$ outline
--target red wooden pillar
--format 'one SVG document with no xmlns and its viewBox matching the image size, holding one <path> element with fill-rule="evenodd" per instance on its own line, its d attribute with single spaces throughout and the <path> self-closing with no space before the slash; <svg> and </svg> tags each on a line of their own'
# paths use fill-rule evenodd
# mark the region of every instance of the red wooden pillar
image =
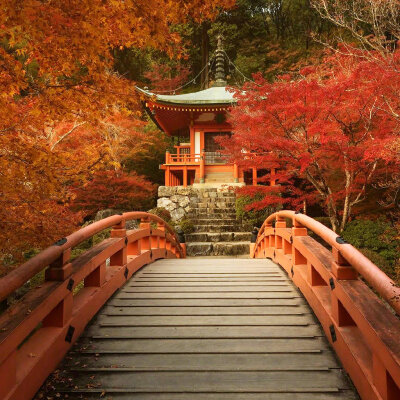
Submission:
<svg viewBox="0 0 400 400">
<path fill-rule="evenodd" d="M 185 165 L 183 169 L 183 186 L 186 187 L 187 187 L 188 183 L 188 174 L 187 165 Z"/>
<path fill-rule="evenodd" d="M 253 167 L 252 170 L 252 182 L 253 186 L 257 186 L 257 168 Z"/>
<path fill-rule="evenodd" d="M 170 181 L 170 168 L 167 166 L 165 170 L 165 186 L 171 186 Z"/>
<path fill-rule="evenodd" d="M 271 171 L 271 175 L 270 184 L 271 186 L 275 186 L 276 184 L 275 174 L 276 172 L 275 168 L 272 168 Z"/>
<path fill-rule="evenodd" d="M 170 152 L 168 151 L 166 151 L 166 159 L 165 180 L 165 186 L 171 186 L 171 177 L 170 168 L 168 165 L 170 162 Z"/>
<path fill-rule="evenodd" d="M 191 154 L 195 154 L 195 132 L 191 121 L 190 132 L 190 152 Z"/>
<path fill-rule="evenodd" d="M 234 182 L 237 183 L 239 182 L 239 178 L 238 167 L 236 163 L 234 163 L 233 168 L 234 178 Z"/>
<path fill-rule="evenodd" d="M 205 154 L 204 150 L 202 150 L 200 160 L 200 175 L 199 180 L 200 178 L 200 183 L 204 183 L 205 181 Z"/>
</svg>

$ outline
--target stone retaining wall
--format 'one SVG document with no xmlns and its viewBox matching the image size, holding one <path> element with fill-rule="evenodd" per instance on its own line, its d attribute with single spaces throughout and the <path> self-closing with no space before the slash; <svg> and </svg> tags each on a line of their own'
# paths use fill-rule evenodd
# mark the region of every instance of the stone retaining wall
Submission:
<svg viewBox="0 0 400 400">
<path fill-rule="evenodd" d="M 196 192 L 192 188 L 186 187 L 172 187 L 160 186 L 158 190 L 158 194 L 157 207 L 162 207 L 166 209 L 170 212 L 172 220 L 175 221 L 179 221 L 183 219 L 190 211 L 191 207 L 195 207 L 199 200 Z"/>
<path fill-rule="evenodd" d="M 158 189 L 158 196 L 157 207 L 162 207 L 166 209 L 170 212 L 173 221 L 179 221 L 186 217 L 192 210 L 197 208 L 204 198 L 211 198 L 217 207 L 225 208 L 223 201 L 218 201 L 229 194 L 229 190 L 224 188 L 198 188 L 177 186 L 173 187 L 160 186 Z"/>
</svg>

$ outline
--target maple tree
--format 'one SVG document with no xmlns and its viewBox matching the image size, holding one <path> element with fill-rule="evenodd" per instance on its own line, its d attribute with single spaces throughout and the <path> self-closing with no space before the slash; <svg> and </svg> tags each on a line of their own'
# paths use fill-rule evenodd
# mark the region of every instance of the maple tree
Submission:
<svg viewBox="0 0 400 400">
<path fill-rule="evenodd" d="M 172 66 L 164 64 L 162 65 L 154 64 L 152 69 L 144 74 L 145 77 L 150 80 L 150 86 L 153 91 L 158 93 L 161 92 L 174 92 L 186 83 L 190 74 L 190 70 L 179 64 L 174 68 Z"/>
<path fill-rule="evenodd" d="M 327 56 L 319 67 L 303 68 L 298 78 L 287 75 L 270 84 L 259 75 L 255 84 L 245 85 L 245 93 L 238 92 L 239 104 L 231 113 L 235 133 L 230 141 L 225 141 L 224 145 L 234 160 L 244 167 L 255 163 L 258 167 L 273 168 L 278 170 L 275 176 L 281 186 L 244 188 L 243 192 L 252 193 L 262 191 L 266 196 L 253 206 L 260 208 L 273 204 L 282 203 L 282 193 L 286 202 L 299 209 L 303 199 L 318 201 L 325 207 L 334 230 L 341 231 L 349 220 L 355 205 L 364 200 L 368 186 L 375 182 L 385 169 L 396 169 L 396 160 L 391 156 L 384 157 L 384 150 L 397 139 L 399 130 L 398 120 L 392 116 L 395 110 L 389 98 L 397 93 L 400 88 L 399 74 L 394 69 L 385 67 L 383 58 L 379 63 L 334 53 Z M 301 185 L 295 184 L 294 179 L 307 182 L 307 190 L 302 189 Z M 266 174 L 262 180 L 270 180 L 271 174 Z"/>
<path fill-rule="evenodd" d="M 0 150 L 1 225 L 0 242 L 0 260 L 20 261 L 24 251 L 34 247 L 41 247 L 70 232 L 81 217 L 67 207 L 72 198 L 69 189 L 72 185 L 83 184 L 100 170 L 118 168 L 125 139 L 112 134 L 115 124 L 114 115 L 137 119 L 141 117 L 139 100 L 133 83 L 114 71 L 113 49 L 134 48 L 142 49 L 153 48 L 179 58 L 182 52 L 179 35 L 171 28 L 176 24 L 189 20 L 199 21 L 216 16 L 221 7 L 233 7 L 234 0 L 209 1 L 205 0 L 184 1 L 152 0 L 99 1 L 95 0 L 54 0 L 46 2 L 38 0 L 0 0 Z"/>
<path fill-rule="evenodd" d="M 106 171 L 97 171 L 90 180 L 83 185 L 74 188 L 75 197 L 71 205 L 72 209 L 84 212 L 86 216 L 94 217 L 99 210 L 110 209 L 116 209 L 121 211 L 140 210 L 151 207 L 156 187 L 143 177 L 133 172 L 128 174 L 121 170 L 110 170 Z"/>
</svg>

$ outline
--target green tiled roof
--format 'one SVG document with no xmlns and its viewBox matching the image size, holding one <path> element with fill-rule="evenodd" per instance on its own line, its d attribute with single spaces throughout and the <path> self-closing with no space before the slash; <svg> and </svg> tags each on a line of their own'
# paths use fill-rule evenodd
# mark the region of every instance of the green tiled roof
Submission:
<svg viewBox="0 0 400 400">
<path fill-rule="evenodd" d="M 196 92 L 184 94 L 176 95 L 163 95 L 157 94 L 138 88 L 137 88 L 139 92 L 143 93 L 150 97 L 155 97 L 158 101 L 163 103 L 196 105 L 211 104 L 215 105 L 220 104 L 232 104 L 238 101 L 233 97 L 233 93 L 230 91 L 228 91 L 226 87 L 211 87 L 211 88 Z"/>
</svg>

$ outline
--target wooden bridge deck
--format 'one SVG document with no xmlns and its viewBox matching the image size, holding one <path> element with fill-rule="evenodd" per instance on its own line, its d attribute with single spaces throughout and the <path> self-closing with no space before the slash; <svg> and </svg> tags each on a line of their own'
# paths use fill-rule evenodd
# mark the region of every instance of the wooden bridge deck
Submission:
<svg viewBox="0 0 400 400">
<path fill-rule="evenodd" d="M 268 260 L 199 258 L 199 259 L 160 260 L 142 269 L 129 280 L 125 286 L 114 295 L 93 321 L 57 370 L 47 381 L 36 398 L 179 400 L 188 399 L 207 400 L 309 400 L 358 399 L 357 395 L 326 340 L 319 324 L 305 300 L 280 267 Z"/>
</svg>

